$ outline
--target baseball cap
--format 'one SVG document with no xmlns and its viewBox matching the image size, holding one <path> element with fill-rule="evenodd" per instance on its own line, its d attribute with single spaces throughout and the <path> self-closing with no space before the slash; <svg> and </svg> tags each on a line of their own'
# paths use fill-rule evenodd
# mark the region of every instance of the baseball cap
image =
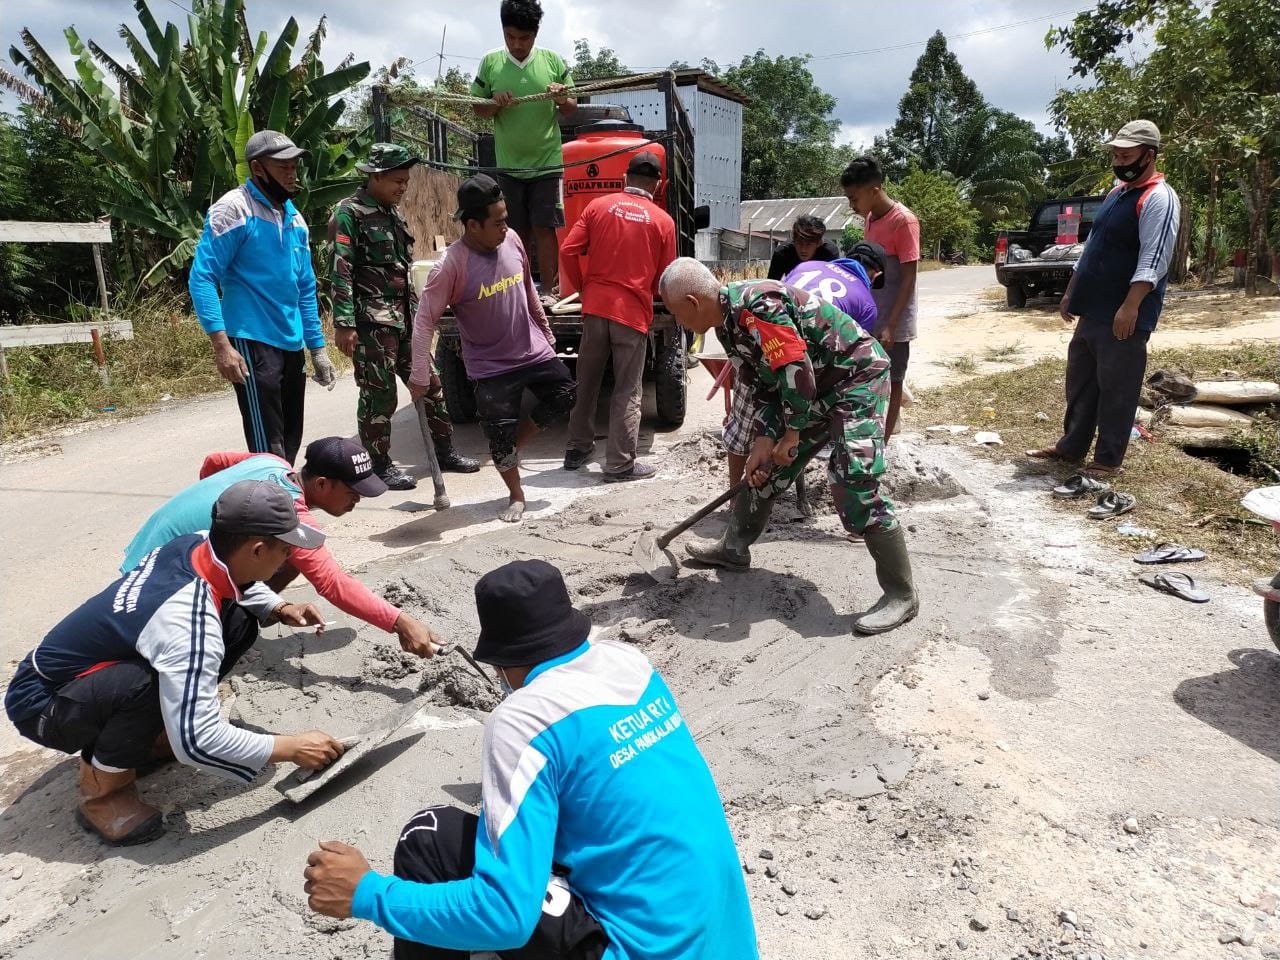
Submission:
<svg viewBox="0 0 1280 960">
<path fill-rule="evenodd" d="M 371 456 L 363 446 L 353 440 L 336 436 L 314 440 L 307 446 L 304 469 L 308 474 L 343 481 L 362 497 L 376 497 L 386 492 L 388 487 L 374 472 Z"/>
<path fill-rule="evenodd" d="M 322 545 L 326 538 L 319 530 L 299 522 L 293 496 L 284 488 L 274 483 L 255 480 L 243 480 L 231 485 L 215 501 L 211 514 L 211 529 L 235 535 L 252 535 L 269 536 L 298 548 L 313 549 Z"/>
<path fill-rule="evenodd" d="M 657 179 L 661 178 L 661 166 L 657 157 L 652 151 L 641 151 L 631 158 L 626 169 L 627 174 Z"/>
<path fill-rule="evenodd" d="M 1156 124 L 1148 120 L 1139 119 L 1125 124 L 1119 130 L 1114 139 L 1104 144 L 1105 147 L 1130 148 L 1140 146 L 1161 147 L 1161 134 Z"/>
<path fill-rule="evenodd" d="M 879 275 L 872 284 L 873 289 L 879 289 L 884 287 L 887 258 L 887 254 L 882 246 L 874 242 L 862 240 L 853 245 L 845 256 L 861 263 L 864 267 L 869 265 L 879 271 Z"/>
<path fill-rule="evenodd" d="M 462 182 L 457 191 L 458 208 L 453 216 L 453 220 L 461 220 L 465 211 L 474 211 L 487 208 L 491 204 L 503 199 L 502 191 L 494 179 L 484 174 L 478 174 Z"/>
<path fill-rule="evenodd" d="M 379 142 L 371 147 L 366 161 L 356 164 L 356 169 L 362 173 L 369 174 L 383 173 L 413 166 L 421 162 L 421 158 L 410 152 L 408 148 L 397 144 Z"/>
<path fill-rule="evenodd" d="M 279 160 L 288 160 L 304 155 L 307 151 L 296 146 L 292 140 L 280 132 L 268 129 L 257 132 L 248 139 L 245 149 L 245 162 L 266 157 Z"/>
</svg>

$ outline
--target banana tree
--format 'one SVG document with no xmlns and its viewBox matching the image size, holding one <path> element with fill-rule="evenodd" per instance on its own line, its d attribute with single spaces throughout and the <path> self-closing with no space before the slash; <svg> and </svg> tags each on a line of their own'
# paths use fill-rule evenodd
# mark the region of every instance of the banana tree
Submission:
<svg viewBox="0 0 1280 960">
<path fill-rule="evenodd" d="M 329 207 L 353 188 L 354 166 L 372 140 L 372 130 L 343 131 L 338 127 L 346 105 L 342 97 L 368 75 L 370 67 L 348 56 L 334 70 L 326 70 L 319 56 L 327 27 L 322 17 L 294 62 L 300 30 L 292 17 L 272 44 L 265 32 L 250 33 L 243 0 L 193 0 L 185 37 L 175 23 L 160 24 L 145 0 L 135 0 L 137 25 L 123 24 L 118 31 L 132 62 L 120 63 L 94 41 L 83 41 L 73 26 L 63 32 L 75 63 L 74 75 L 67 76 L 29 29 L 21 32 L 22 48 L 10 47 L 10 57 L 31 83 L 0 69 L 0 80 L 39 108 L 58 114 L 75 131 L 83 145 L 100 159 L 106 208 L 146 252 L 146 279 L 153 282 L 190 262 L 209 204 L 248 175 L 243 146 L 256 129 L 279 129 L 308 151 L 300 179 L 304 191 L 294 202 L 310 219 L 326 218 Z"/>
</svg>

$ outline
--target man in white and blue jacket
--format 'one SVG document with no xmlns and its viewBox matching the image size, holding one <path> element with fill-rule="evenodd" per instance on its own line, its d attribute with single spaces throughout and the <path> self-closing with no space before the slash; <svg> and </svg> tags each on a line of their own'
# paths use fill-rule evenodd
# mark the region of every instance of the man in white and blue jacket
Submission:
<svg viewBox="0 0 1280 960">
<path fill-rule="evenodd" d="M 293 464 L 301 444 L 306 374 L 303 349 L 310 349 L 316 381 L 332 389 L 336 378 L 321 329 L 307 224 L 290 199 L 297 194 L 298 158 L 306 153 L 280 132 L 263 130 L 250 137 L 244 150 L 252 178 L 219 198 L 209 209 L 189 277 L 189 290 L 197 316 L 212 344 L 219 373 L 234 385 L 250 452 L 274 454 Z"/>
<path fill-rule="evenodd" d="M 1026 452 L 1033 459 L 1080 463 L 1093 445 L 1093 458 L 1082 470 L 1092 477 L 1110 477 L 1120 472 L 1133 428 L 1146 365 L 1148 342 L 1157 325 L 1163 305 L 1180 223 L 1180 200 L 1156 167 L 1162 134 L 1152 121 L 1136 120 L 1124 125 L 1106 145 L 1112 153 L 1113 171 L 1118 182 L 1095 215 L 1084 249 L 1061 302 L 1060 313 L 1065 324 L 1078 323 L 1067 352 L 1066 407 L 1062 436 L 1053 446 Z"/>
<path fill-rule="evenodd" d="M 312 909 L 331 916 L 367 918 L 395 935 L 395 960 L 464 960 L 470 951 L 495 951 L 506 960 L 755 960 L 759 955 L 742 869 L 714 782 L 667 684 L 643 655 L 624 643 L 589 640 L 590 620 L 572 606 L 560 571 L 541 560 L 512 562 L 482 577 L 475 589 L 481 629 L 474 657 L 496 667 L 510 694 L 492 713 L 484 731 L 480 817 L 447 806 L 422 810 L 408 822 L 395 851 L 395 876 L 377 874 L 357 849 L 329 840 L 308 858 L 305 888 Z"/>
</svg>

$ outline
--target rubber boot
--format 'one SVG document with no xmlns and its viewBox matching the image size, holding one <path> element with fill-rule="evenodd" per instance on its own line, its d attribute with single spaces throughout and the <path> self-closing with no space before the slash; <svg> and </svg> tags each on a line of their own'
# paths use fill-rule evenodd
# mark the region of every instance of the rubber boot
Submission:
<svg viewBox="0 0 1280 960">
<path fill-rule="evenodd" d="M 729 523 L 721 540 L 713 544 L 687 544 L 686 552 L 690 558 L 700 563 L 732 570 L 747 570 L 751 564 L 749 548 L 761 535 L 767 526 L 774 500 L 760 497 L 752 489 L 745 489 L 735 498 Z"/>
<path fill-rule="evenodd" d="M 119 772 L 106 772 L 81 759 L 80 768 L 80 800 L 77 812 L 77 821 L 86 829 L 96 833 L 107 842 L 114 845 L 129 845 L 149 841 L 160 832 L 163 828 L 161 813 L 158 809 L 141 801 L 136 787 L 136 772 L 132 769 Z"/>
<path fill-rule="evenodd" d="M 374 460 L 373 465 L 375 474 L 384 482 L 389 490 L 402 491 L 416 489 L 417 483 L 415 479 L 390 461 L 380 461 Z"/>
<path fill-rule="evenodd" d="M 917 615 L 919 607 L 918 596 L 914 589 L 904 532 L 900 524 L 888 531 L 868 530 L 864 533 L 864 542 L 876 565 L 876 575 L 883 594 L 871 609 L 854 617 L 853 630 L 860 634 L 877 634 L 889 631 L 907 622 Z"/>
<path fill-rule="evenodd" d="M 450 437 L 434 438 L 434 444 L 439 465 L 442 471 L 449 471 L 463 473 L 473 473 L 479 471 L 481 465 L 478 460 L 466 457 L 457 452 Z"/>
</svg>

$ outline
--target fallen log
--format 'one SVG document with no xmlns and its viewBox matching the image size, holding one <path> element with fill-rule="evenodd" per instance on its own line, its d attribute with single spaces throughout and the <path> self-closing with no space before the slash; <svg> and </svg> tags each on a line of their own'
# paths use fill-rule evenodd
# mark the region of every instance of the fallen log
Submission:
<svg viewBox="0 0 1280 960">
<path fill-rule="evenodd" d="M 1195 382 L 1197 393 L 1195 404 L 1216 404 L 1229 406 L 1274 403 L 1280 402 L 1280 383 L 1264 381 L 1236 380 L 1208 380 Z"/>
</svg>

